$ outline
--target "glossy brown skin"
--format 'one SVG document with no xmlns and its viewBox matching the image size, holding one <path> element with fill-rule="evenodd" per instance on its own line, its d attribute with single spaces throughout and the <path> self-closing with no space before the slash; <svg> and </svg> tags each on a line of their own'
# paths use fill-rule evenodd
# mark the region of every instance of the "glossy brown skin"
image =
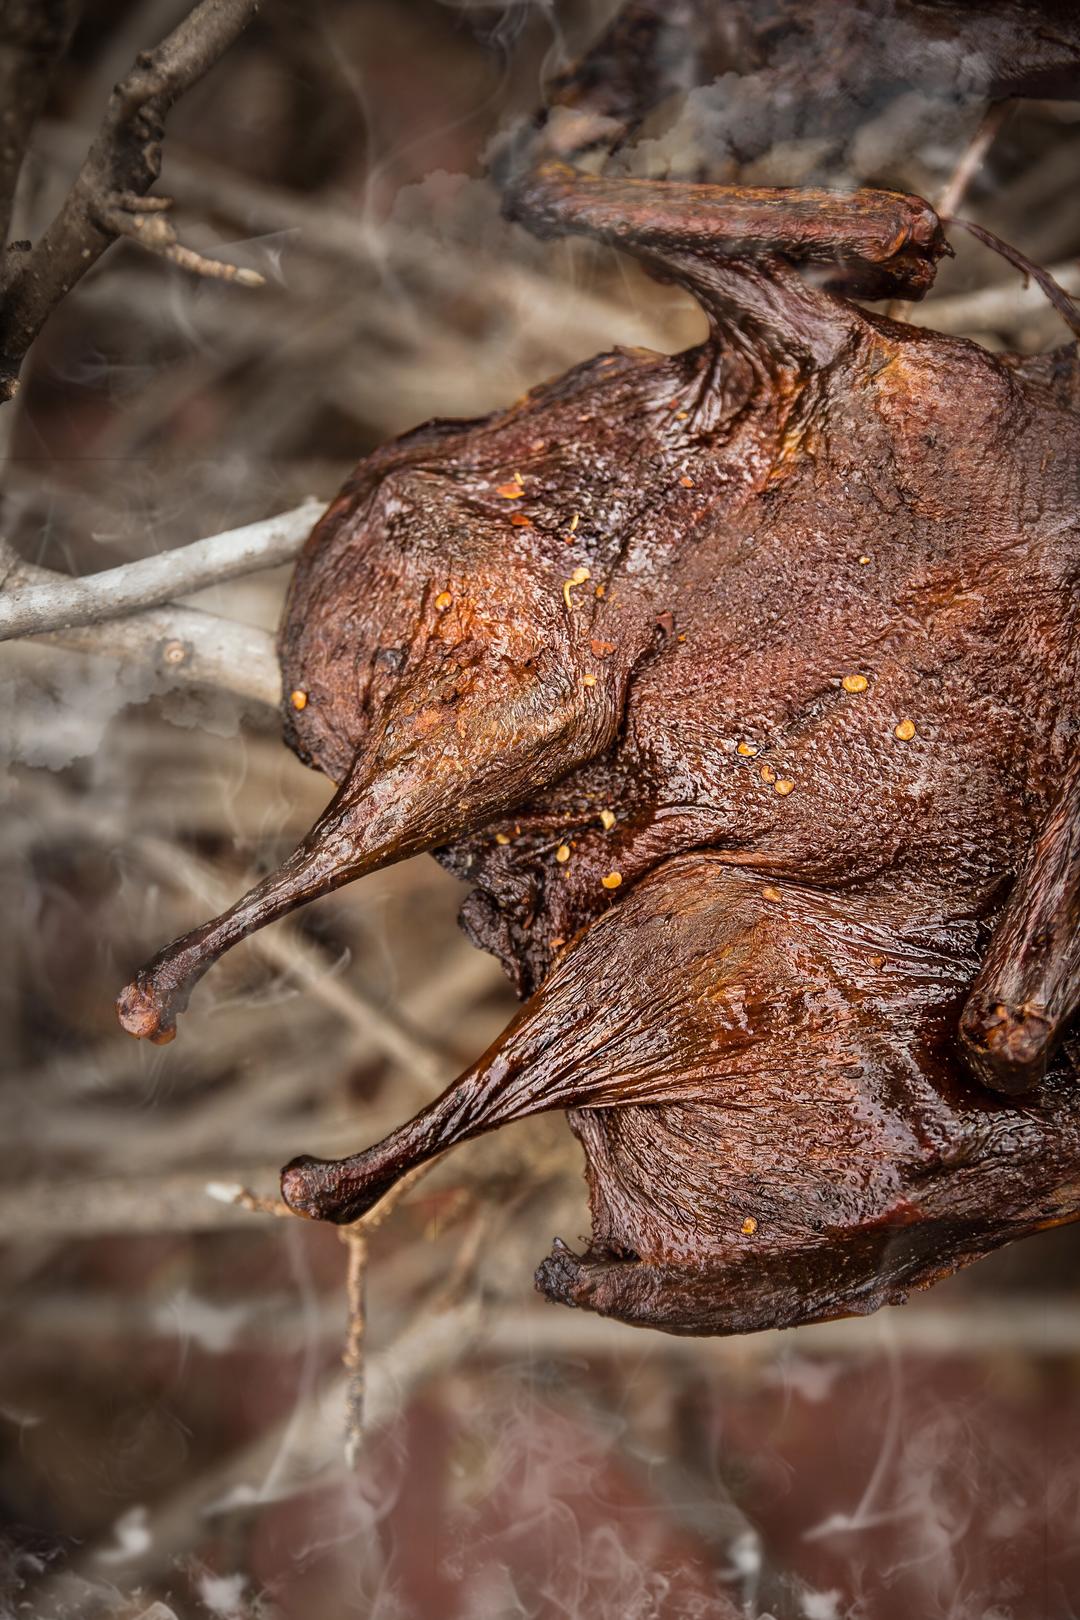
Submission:
<svg viewBox="0 0 1080 1620">
<path fill-rule="evenodd" d="M 1076 746 L 1080 369 L 1075 348 L 1027 362 L 886 320 L 805 283 L 789 262 L 832 263 L 844 286 L 920 292 L 944 246 L 933 214 L 920 200 L 864 191 L 851 198 L 587 179 L 553 165 L 524 185 L 513 206 L 539 228 L 610 236 L 695 292 L 711 320 L 709 341 L 677 357 L 622 352 L 597 358 L 481 423 L 428 425 L 368 458 L 315 531 L 296 570 L 281 639 L 285 688 L 307 700 L 285 714 L 291 745 L 340 785 L 328 812 L 293 858 L 229 913 L 162 953 L 123 994 L 120 1016 L 132 1033 L 167 1036 L 194 980 L 234 938 L 360 873 L 427 847 L 473 883 L 464 922 L 532 998 L 497 1045 L 410 1125 L 350 1161 L 294 1161 L 282 1192 L 300 1213 L 352 1221 L 415 1163 L 512 1118 L 566 1107 L 585 1151 L 593 1209 L 593 1244 L 582 1258 L 559 1246 L 537 1276 L 550 1297 L 677 1333 L 733 1332 L 872 1309 L 1018 1235 L 1080 1214 L 1080 1127 L 1076 1080 L 1058 1059 L 1022 1104 L 995 1098 L 963 1068 L 957 1022 L 1014 874 L 1042 830 L 1066 875 L 1045 883 L 1039 845 L 1010 905 L 1020 934 L 1045 940 L 1071 887 L 1069 763 Z M 1025 991 L 1047 1004 L 1040 1070 L 1075 1012 L 1074 962 L 1052 939 Z M 978 1046 L 987 1019 L 976 1007 L 965 1035 Z"/>
<path fill-rule="evenodd" d="M 579 1258 L 559 1242 L 538 1273 L 539 1286 L 553 1299 L 677 1333 L 738 1333 L 876 1309 L 996 1246 L 1077 1212 L 1080 1126 L 1075 1083 L 1056 1077 L 1023 1109 L 993 1098 L 957 1072 L 953 1043 L 956 1005 L 976 962 L 974 925 L 907 920 L 888 878 L 834 895 L 792 881 L 773 885 L 713 854 L 693 854 L 664 862 L 568 948 L 529 1004 L 473 1070 L 413 1121 L 355 1160 L 321 1166 L 305 1160 L 285 1173 L 285 1193 L 300 1211 L 353 1219 L 413 1164 L 462 1140 L 538 1110 L 576 1105 L 570 1119 L 586 1154 L 594 1231 L 588 1254 Z"/>
</svg>

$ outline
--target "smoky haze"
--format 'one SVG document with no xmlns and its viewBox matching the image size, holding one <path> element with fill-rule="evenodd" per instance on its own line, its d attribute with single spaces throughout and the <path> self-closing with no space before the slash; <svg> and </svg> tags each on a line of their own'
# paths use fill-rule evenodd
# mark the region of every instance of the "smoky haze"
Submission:
<svg viewBox="0 0 1080 1620">
<path fill-rule="evenodd" d="M 132 661 L 35 640 L 0 645 L 4 730 L 0 1117 L 8 1171 L 0 1196 L 0 1620 L 311 1620 L 1063 1620 L 1080 1613 L 1080 1329 L 1075 1232 L 1050 1231 L 879 1317 L 724 1341 L 670 1339 L 539 1303 L 531 1274 L 556 1232 L 575 1245 L 589 1227 L 579 1150 L 560 1115 L 528 1120 L 443 1160 L 369 1239 L 364 1434 L 355 1468 L 345 1466 L 346 1247 L 334 1231 L 236 1205 L 237 1188 L 273 1197 L 279 1166 L 299 1151 L 336 1156 L 379 1138 L 477 1057 L 517 1007 L 499 969 L 456 929 L 462 887 L 426 856 L 364 879 L 236 950 L 198 990 L 182 1040 L 156 1049 L 119 1036 L 112 1001 L 135 965 L 275 868 L 324 807 L 330 786 L 282 748 L 279 717 L 266 705 Z M 519 149 L 548 83 L 612 21 L 614 3 L 456 0 L 265 0 L 258 21 L 170 115 L 161 183 L 191 247 L 262 274 L 261 290 L 196 278 L 127 242 L 116 246 L 57 309 L 4 416 L 3 535 L 30 564 L 92 573 L 333 494 L 363 454 L 428 417 L 481 415 L 614 344 L 675 352 L 702 339 L 705 319 L 689 298 L 610 249 L 578 241 L 540 242 L 504 219 L 485 165 Z M 936 200 L 950 184 L 985 116 L 988 83 L 977 35 L 915 52 L 911 5 L 863 7 L 858 36 L 873 46 L 856 73 L 850 8 L 813 7 L 813 28 L 737 70 L 754 7 L 743 3 L 699 50 L 671 23 L 650 46 L 668 76 L 659 104 L 612 138 L 615 172 L 772 185 L 897 186 Z M 1080 102 L 1027 100 L 1014 109 L 970 178 L 962 209 L 1080 291 Z M 89 0 L 32 141 L 17 201 L 15 235 L 36 238 L 59 204 L 119 73 L 185 14 L 181 0 Z M 978 241 L 963 239 L 914 319 L 1003 351 L 1041 352 L 1067 336 L 1045 299 Z M 185 604 L 273 633 L 289 575 L 281 567 L 210 588 Z M 545 127 L 553 142 L 578 114 L 563 105 Z"/>
</svg>

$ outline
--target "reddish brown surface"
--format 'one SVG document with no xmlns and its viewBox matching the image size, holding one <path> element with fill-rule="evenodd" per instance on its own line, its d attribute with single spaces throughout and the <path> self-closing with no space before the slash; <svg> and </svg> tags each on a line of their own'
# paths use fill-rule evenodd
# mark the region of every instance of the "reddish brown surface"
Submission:
<svg viewBox="0 0 1080 1620">
<path fill-rule="evenodd" d="M 254 940 L 222 961 L 195 993 L 179 1039 L 160 1050 L 121 1036 L 110 1003 L 127 972 L 208 913 L 189 859 L 234 898 L 295 845 L 330 794 L 326 780 L 282 747 L 274 715 L 236 711 L 214 691 L 174 693 L 95 724 L 112 672 L 52 648 L 6 647 L 4 658 L 37 657 L 36 701 L 20 680 L 5 707 L 8 729 L 41 745 L 78 731 L 83 763 L 31 772 L 5 806 L 2 1102 L 10 1173 L 1 1267 L 5 1330 L 0 1360 L 0 1610 L 95 1620 L 201 1620 L 222 1607 L 238 1620 L 732 1620 L 1063 1620 L 1080 1613 L 1080 1324 L 1075 1307 L 1080 1222 L 1009 1245 L 892 1311 L 775 1335 L 693 1339 L 649 1333 L 533 1299 L 532 1272 L 556 1232 L 580 1252 L 589 1244 L 580 1150 L 556 1112 L 467 1143 L 415 1189 L 371 1241 L 367 1425 L 360 1470 L 345 1474 L 334 1389 L 345 1328 L 345 1247 L 324 1222 L 255 1220 L 204 1197 L 207 1179 L 272 1190 L 271 1168 L 301 1149 L 329 1156 L 377 1140 L 431 1091 L 296 971 L 274 968 Z M 197 284 L 128 249 L 61 306 L 26 380 L 4 531 L 28 557 L 79 573 L 233 526 L 341 485 L 359 456 L 431 414 L 476 418 L 617 340 L 683 349 L 703 333 L 680 291 L 646 284 L 626 256 L 585 243 L 533 244 L 473 217 L 449 232 L 436 181 L 406 196 L 420 240 L 379 231 L 374 262 L 322 267 L 323 233 L 291 213 L 214 215 L 177 179 L 184 227 L 213 218 L 222 242 L 286 226 L 281 282 L 257 294 Z M 506 66 L 459 25 L 528 17 L 510 52 L 515 112 L 532 105 L 549 8 L 322 0 L 318 10 L 263 5 L 250 48 L 224 60 L 199 105 L 177 107 L 166 156 L 169 190 L 186 150 L 328 205 L 332 220 L 383 219 L 399 189 L 431 169 L 474 172 L 507 103 L 492 101 Z M 328 981 L 454 1051 L 445 1078 L 473 1060 L 515 1010 L 494 959 L 453 938 L 462 886 L 432 860 L 414 859 L 305 908 L 292 923 Z M 1049 266 L 1080 256 L 1072 126 L 1043 102 L 1016 109 L 974 179 L 962 209 Z M 1020 292 L 1020 279 L 949 228 L 955 250 L 915 318 L 937 326 L 936 300 L 994 286 L 997 312 L 950 323 L 994 348 L 1048 349 L 1068 335 Z M 73 175 L 86 143 L 52 149 L 59 118 L 75 141 L 116 75 L 114 38 L 130 16 L 127 51 L 152 40 L 130 0 L 86 0 L 83 24 L 104 47 L 96 90 L 78 72 L 48 126 L 48 174 Z M 850 179 L 938 197 L 965 140 L 920 111 L 926 164 L 859 145 Z M 843 169 L 796 139 L 790 167 L 675 169 L 690 178 L 846 186 Z M 479 1338 L 450 1344 L 444 1370 L 415 1377 L 415 1346 L 446 1341 L 437 1308 L 451 1277 Z M 267 624 L 279 577 L 261 575 L 241 587 Z M 743 99 L 748 138 L 770 105 L 755 79 Z M 150 1540 L 139 1557 L 117 1558 L 131 1514 Z M 842 0 L 813 7 L 823 47 Z M 386 1418 L 385 1373 L 410 1403 Z M 534 868 L 564 884 L 553 848 Z M 571 1030 L 592 1003 L 577 985 Z M 871 125 L 883 103 L 861 103 L 853 112 Z M 984 40 L 989 6 L 970 4 Z"/>
<path fill-rule="evenodd" d="M 1015 1236 L 1075 1214 L 1080 1135 L 1071 1082 L 1059 1067 L 1024 1109 L 997 1104 L 962 1074 L 955 1023 L 1015 863 L 1057 805 L 1055 915 L 1076 905 L 1066 772 L 1074 740 L 1078 362 L 1075 349 L 1024 362 L 871 315 L 802 281 L 788 262 L 831 263 L 848 288 L 919 293 L 944 245 L 926 204 L 892 194 L 765 193 L 588 178 L 551 164 L 518 190 L 512 206 L 538 229 L 611 236 L 696 293 L 711 320 L 709 341 L 677 357 L 622 352 L 600 357 L 481 423 L 428 425 L 363 463 L 312 537 L 294 577 L 281 645 L 292 745 L 341 785 L 329 811 L 294 857 L 228 914 L 165 951 L 121 998 L 131 1031 L 166 1037 L 194 979 L 235 939 L 314 894 L 429 847 L 473 883 L 464 922 L 534 998 L 498 1045 L 416 1121 L 354 1161 L 291 1165 L 282 1185 L 294 1208 L 338 1221 L 354 1219 L 412 1164 L 464 1138 L 542 1108 L 570 1108 L 588 1160 L 595 1232 L 584 1260 L 559 1245 L 538 1276 L 550 1296 L 679 1332 L 731 1332 L 873 1308 Z M 990 1022 L 1015 1023 L 1032 1005 L 1051 1009 L 1003 1081 L 1016 1090 L 1038 1079 L 1075 1003 L 1074 971 L 1060 946 L 1022 964 L 1017 989 L 990 995 Z M 1030 933 L 1046 934 L 1045 851 L 1012 899 Z M 967 1037 L 978 1049 L 987 1018 L 969 1009 Z"/>
</svg>

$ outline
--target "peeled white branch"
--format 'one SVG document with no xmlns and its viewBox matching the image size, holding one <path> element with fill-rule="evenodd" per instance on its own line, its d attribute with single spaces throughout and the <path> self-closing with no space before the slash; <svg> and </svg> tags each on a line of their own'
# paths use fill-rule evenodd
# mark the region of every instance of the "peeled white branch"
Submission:
<svg viewBox="0 0 1080 1620">
<path fill-rule="evenodd" d="M 256 570 L 273 567 L 294 558 L 327 505 L 311 498 L 288 512 L 90 576 L 68 579 L 57 575 L 47 584 L 19 587 L 18 569 L 9 575 L 0 598 L 0 640 L 94 624 L 168 602 L 204 588 Z"/>
<path fill-rule="evenodd" d="M 41 635 L 42 642 L 153 669 L 172 685 L 216 686 L 243 698 L 277 706 L 281 695 L 280 674 L 273 637 L 263 630 L 199 610 L 171 606 L 97 624 L 80 626 Z M 0 605 L 4 600 L 3 592 L 22 586 L 62 588 L 70 582 L 63 576 L 27 563 L 0 541 Z"/>
</svg>

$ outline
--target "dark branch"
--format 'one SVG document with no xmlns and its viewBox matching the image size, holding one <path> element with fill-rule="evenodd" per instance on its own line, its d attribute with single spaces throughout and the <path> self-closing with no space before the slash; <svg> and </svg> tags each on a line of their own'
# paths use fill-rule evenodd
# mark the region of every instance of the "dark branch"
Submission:
<svg viewBox="0 0 1080 1620">
<path fill-rule="evenodd" d="M 1000 255 L 1021 272 L 1025 279 L 1033 279 L 1075 336 L 1080 339 L 1080 313 L 1073 299 L 1048 271 L 1036 264 L 1017 249 L 978 223 L 953 216 L 942 222 L 950 226 L 959 226 L 985 245 Z"/>
<path fill-rule="evenodd" d="M 30 345 L 63 297 L 117 238 L 116 201 L 143 197 L 159 176 L 165 117 L 176 100 L 208 71 L 254 16 L 259 0 L 201 0 L 183 22 L 153 51 L 140 53 L 130 73 L 113 90 L 102 126 L 60 211 L 31 250 L 9 249 L 0 308 L 0 399 L 11 398 L 17 389 L 19 370 Z"/>
<path fill-rule="evenodd" d="M 41 111 L 53 69 L 69 43 L 79 9 L 78 0 L 0 0 L 0 248 L 8 241 L 16 189 L 25 151 L 35 123 Z"/>
</svg>

